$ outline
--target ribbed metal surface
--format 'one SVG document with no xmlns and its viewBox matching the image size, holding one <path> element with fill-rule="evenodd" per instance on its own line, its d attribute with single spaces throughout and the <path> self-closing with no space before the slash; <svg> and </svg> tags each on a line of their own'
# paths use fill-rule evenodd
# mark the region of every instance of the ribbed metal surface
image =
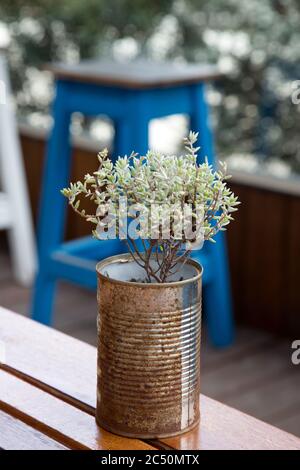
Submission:
<svg viewBox="0 0 300 470">
<path fill-rule="evenodd" d="M 187 282 L 176 282 L 165 286 L 161 285 L 115 282 L 99 274 L 98 300 L 99 304 L 98 329 L 98 391 L 97 420 L 100 425 L 114 432 L 129 436 L 150 438 L 178 434 L 194 426 L 199 419 L 201 306 L 201 271 L 199 266 L 199 276 Z"/>
</svg>

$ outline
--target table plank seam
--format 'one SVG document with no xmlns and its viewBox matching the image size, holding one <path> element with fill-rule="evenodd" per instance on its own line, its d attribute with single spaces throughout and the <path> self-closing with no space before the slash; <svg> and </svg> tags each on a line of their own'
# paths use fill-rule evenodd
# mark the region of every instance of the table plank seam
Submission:
<svg viewBox="0 0 300 470">
<path fill-rule="evenodd" d="M 131 439 L 118 436 L 108 432 L 98 427 L 93 416 L 75 407 L 8 372 L 1 370 L 1 383 L 5 387 L 0 387 L 0 410 L 42 433 L 49 438 L 73 450 L 126 449 L 135 449 L 158 450 L 141 439 Z M 124 441 L 124 448 L 121 443 L 124 438 Z M 35 407 L 35 399 L 38 403 Z M 79 426 L 77 431 L 76 422 Z"/>
<path fill-rule="evenodd" d="M 39 426 L 39 431 L 44 433 L 46 436 L 71 450 L 89 450 L 87 447 L 68 437 L 58 431 L 54 429 L 49 426 L 45 425 L 40 421 L 35 419 L 19 410 L 16 409 L 0 400 L 0 410 L 4 411 L 4 412 L 34 429 L 36 429 L 35 425 L 38 424 Z"/>
<path fill-rule="evenodd" d="M 60 443 L 60 433 L 67 437 L 67 442 L 83 442 L 85 447 L 110 449 L 111 443 L 120 450 L 120 438 L 113 442 L 101 428 L 97 428 L 94 421 L 96 386 L 95 374 L 96 350 L 72 338 L 23 318 L 0 308 L 3 331 L 2 339 L 6 342 L 8 349 L 7 359 L 11 362 L 0 365 L 0 369 L 12 378 L 6 378 L 7 388 L 3 392 L 2 401 L 13 408 L 9 414 L 28 424 L 27 415 L 37 422 L 36 427 L 39 431 L 41 419 L 46 428 L 45 436 L 53 438 L 53 427 L 56 431 L 56 441 Z M 221 448 L 248 449 L 279 449 L 283 448 L 300 449 L 300 442 L 299 438 L 226 405 L 202 395 L 202 424 L 191 433 L 174 438 L 165 439 L 139 440 L 133 447 L 141 445 L 162 450 L 187 449 L 217 449 Z M 43 392 L 61 404 L 53 405 L 57 412 L 57 418 L 53 418 L 51 413 L 44 423 L 46 402 L 51 404 L 51 400 L 41 397 Z M 76 428 L 77 417 L 84 425 L 83 429 L 86 434 L 82 434 L 83 440 L 79 441 L 80 427 Z M 18 392 L 13 393 L 14 382 L 20 381 Z M 35 396 L 40 408 L 35 408 L 31 393 Z M 25 402 L 22 397 L 27 386 L 27 396 Z M 65 414 L 64 407 L 72 407 L 74 411 L 70 410 Z M 18 416 L 19 408 L 24 415 L 22 419 Z M 128 448 L 132 448 L 131 442 L 127 441 Z M 21 394 L 18 402 L 16 393 Z M 80 412 L 86 416 L 80 419 Z M 65 428 L 70 423 L 70 430 Z M 28 389 L 32 386 L 32 392 Z"/>
<path fill-rule="evenodd" d="M 159 440 L 153 439 L 142 439 L 146 444 L 151 445 L 154 447 L 155 447 L 160 450 L 176 450 L 176 448 L 169 445 Z"/>
<path fill-rule="evenodd" d="M 0 364 L 0 370 L 7 372 L 25 382 L 30 384 L 43 391 L 55 397 L 60 399 L 66 403 L 73 406 L 82 411 L 92 416 L 95 416 L 95 408 L 55 388 L 35 378 L 28 375 L 23 372 L 13 368 L 4 364 Z"/>
<path fill-rule="evenodd" d="M 95 408 L 76 399 L 64 393 L 59 390 L 52 387 L 30 376 L 11 367 L 4 364 L 0 364 L 0 370 L 7 372 L 23 381 L 32 385 L 49 394 L 82 411 L 94 417 L 95 415 Z M 175 450 L 175 448 L 168 445 L 158 440 L 140 439 L 143 442 L 156 448 L 160 450 Z M 25 420 L 20 418 L 25 424 L 30 424 Z M 19 418 L 14 414 L 8 413 L 12 416 Z M 2 402 L 0 400 L 0 407 L 2 410 L 1 406 Z M 60 443 L 60 441 L 56 441 Z M 65 443 L 62 444 L 66 445 Z"/>
<path fill-rule="evenodd" d="M 47 436 L 28 424 L 1 410 L 0 411 L 0 428 L 5 430 L 5 432 L 0 433 L 0 450 L 52 450 L 70 450 L 69 448 L 63 445 L 58 441 Z"/>
<path fill-rule="evenodd" d="M 70 396 L 59 390 L 54 388 L 49 385 L 13 368 L 4 364 L 0 364 L 0 370 L 3 370 L 28 383 L 51 395 L 80 410 L 94 417 L 95 415 L 95 408 L 89 405 L 84 403 L 77 399 Z M 157 448 L 161 450 L 176 450 L 176 448 L 162 441 L 159 440 L 139 439 L 143 442 L 147 444 Z M 56 441 L 65 445 L 67 443 L 56 440 Z M 26 420 L 22 419 L 25 424 L 29 424 Z M 241 414 L 248 416 L 247 413 L 241 412 Z M 15 414 L 8 413 L 17 418 L 18 418 Z M 282 431 L 286 434 L 293 436 L 292 434 Z M 47 434 L 49 438 L 53 436 Z M 84 447 L 85 451 L 89 448 Z M 0 400 L 0 408 L 2 403 Z M 223 405 L 229 408 L 228 405 Z M 82 447 L 78 448 L 82 450 Z"/>
</svg>

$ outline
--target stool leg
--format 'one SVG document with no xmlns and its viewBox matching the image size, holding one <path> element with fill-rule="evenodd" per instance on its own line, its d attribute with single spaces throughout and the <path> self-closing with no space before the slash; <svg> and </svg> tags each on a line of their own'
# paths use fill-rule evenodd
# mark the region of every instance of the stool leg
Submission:
<svg viewBox="0 0 300 470">
<path fill-rule="evenodd" d="M 207 246 L 210 262 L 212 266 L 213 275 L 209 283 L 205 286 L 204 297 L 204 302 L 208 329 L 211 340 L 215 346 L 221 347 L 230 345 L 233 339 L 234 332 L 230 283 L 230 276 L 227 256 L 226 241 L 223 231 L 216 236 L 216 244 Z M 199 132 L 200 157 L 202 160 L 206 156 L 210 164 L 215 165 L 213 141 L 209 123 L 208 106 L 206 105 L 204 84 L 191 86 L 192 102 L 195 107 L 191 117 L 191 130 Z"/>
<path fill-rule="evenodd" d="M 139 113 L 135 122 L 133 120 L 131 123 L 131 136 L 132 134 L 131 142 L 131 146 L 132 150 L 140 155 L 145 155 L 149 148 L 149 121 L 146 115 L 144 115 L 142 111 L 140 115 Z"/>
<path fill-rule="evenodd" d="M 46 325 L 51 325 L 52 321 L 52 313 L 53 309 L 56 290 L 56 283 L 54 279 L 43 272 L 42 268 L 38 273 L 35 281 L 32 298 L 32 318 L 37 321 Z"/>
<path fill-rule="evenodd" d="M 57 87 L 57 93 L 54 108 L 54 125 L 49 143 L 45 167 L 42 192 L 38 235 L 39 267 L 36 279 L 33 293 L 32 316 L 35 320 L 45 324 L 51 324 L 53 302 L 55 293 L 56 281 L 49 271 L 49 264 L 51 260 L 51 253 L 59 244 L 62 240 L 64 231 L 65 213 L 66 204 L 65 199 L 60 193 L 60 190 L 67 185 L 68 181 L 71 155 L 69 137 L 70 113 L 66 108 L 67 100 L 66 85 L 62 82 L 58 82 Z"/>
<path fill-rule="evenodd" d="M 130 104 L 128 107 L 128 113 L 125 119 L 119 120 L 116 124 L 116 128 L 114 148 L 114 156 L 117 157 L 120 155 L 129 155 L 133 151 L 141 155 L 145 155 L 148 149 L 149 135 L 149 118 L 146 112 L 147 107 L 144 95 L 140 94 L 141 95 L 134 95 Z M 137 244 L 141 246 L 140 240 L 136 240 Z"/>
<path fill-rule="evenodd" d="M 116 157 L 120 155 L 128 155 L 133 151 L 143 156 L 148 150 L 149 134 L 149 118 L 147 112 L 148 98 L 146 92 L 140 91 L 141 92 L 136 92 L 130 97 L 127 108 L 127 113 L 125 118 L 123 118 L 116 122 L 116 129 L 114 150 L 114 154 Z"/>
<path fill-rule="evenodd" d="M 123 119 L 115 122 L 115 136 L 113 150 L 113 159 L 116 160 L 120 156 L 129 155 L 131 152 L 131 139 L 130 126 L 127 119 Z"/>
<path fill-rule="evenodd" d="M 209 283 L 205 286 L 204 295 L 204 301 L 208 330 L 210 338 L 213 344 L 218 347 L 224 347 L 229 345 L 233 342 L 234 332 L 230 279 L 230 275 L 228 265 L 226 239 L 223 232 L 219 232 L 215 238 L 216 244 L 210 247 L 209 254 L 209 258 L 213 268 L 213 273 L 212 278 Z"/>
</svg>

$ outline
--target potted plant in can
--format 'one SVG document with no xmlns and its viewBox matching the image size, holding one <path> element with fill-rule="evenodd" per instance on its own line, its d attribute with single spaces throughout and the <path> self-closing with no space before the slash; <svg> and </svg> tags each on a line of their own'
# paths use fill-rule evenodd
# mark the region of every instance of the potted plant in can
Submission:
<svg viewBox="0 0 300 470">
<path fill-rule="evenodd" d="M 95 173 L 86 175 L 83 182 L 77 182 L 62 191 L 75 211 L 81 216 L 95 224 L 94 236 L 102 240 L 118 237 L 126 243 L 129 252 L 105 259 L 97 264 L 99 313 L 98 318 L 98 385 L 96 419 L 99 425 L 112 432 L 131 437 L 155 438 L 176 435 L 194 427 L 199 422 L 199 401 L 202 267 L 190 256 L 194 250 L 199 250 L 206 240 L 213 242 L 217 231 L 226 229 L 239 202 L 226 184 L 228 177 L 224 163 L 217 172 L 206 162 L 197 164 L 197 134 L 191 132 L 185 142 L 186 154 L 179 156 L 166 156 L 152 150 L 140 158 L 135 154 L 118 158 L 114 163 L 109 159 L 107 149 L 99 153 L 99 169 Z M 95 202 L 95 214 L 87 214 L 80 206 L 82 196 Z"/>
</svg>

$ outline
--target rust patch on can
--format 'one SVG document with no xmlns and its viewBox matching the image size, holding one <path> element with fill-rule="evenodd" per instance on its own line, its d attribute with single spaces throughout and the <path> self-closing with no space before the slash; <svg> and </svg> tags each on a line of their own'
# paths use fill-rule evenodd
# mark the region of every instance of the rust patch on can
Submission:
<svg viewBox="0 0 300 470">
<path fill-rule="evenodd" d="M 100 273 L 103 263 L 130 260 L 130 255 L 119 255 L 97 265 L 98 279 L 98 382 L 96 418 L 99 425 L 112 432 L 125 436 L 141 438 L 154 438 L 170 436 L 185 432 L 195 426 L 199 420 L 200 366 L 201 311 L 202 268 L 194 261 L 188 261 L 196 268 L 197 276 L 188 280 L 164 284 L 146 284 L 118 281 L 109 278 Z"/>
</svg>

